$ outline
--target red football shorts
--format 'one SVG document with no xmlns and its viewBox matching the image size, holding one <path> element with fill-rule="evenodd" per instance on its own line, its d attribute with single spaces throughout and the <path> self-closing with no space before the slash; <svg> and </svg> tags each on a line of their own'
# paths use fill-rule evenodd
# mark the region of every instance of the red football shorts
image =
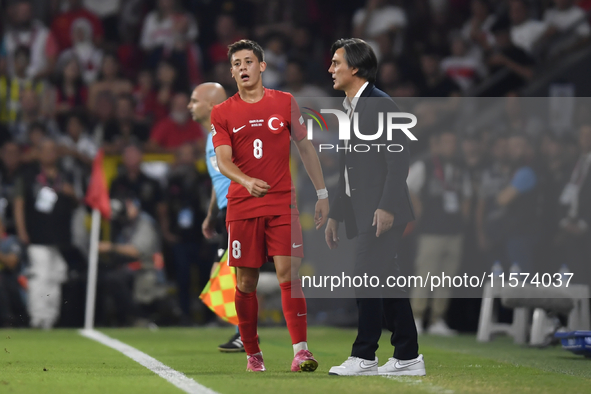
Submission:
<svg viewBox="0 0 591 394">
<path fill-rule="evenodd" d="M 290 256 L 303 258 L 303 237 L 298 215 L 287 214 L 279 216 L 266 216 L 249 219 L 228 222 L 227 226 L 229 241 L 228 265 L 235 267 L 259 268 L 268 261 L 268 257 L 279 256 Z"/>
</svg>

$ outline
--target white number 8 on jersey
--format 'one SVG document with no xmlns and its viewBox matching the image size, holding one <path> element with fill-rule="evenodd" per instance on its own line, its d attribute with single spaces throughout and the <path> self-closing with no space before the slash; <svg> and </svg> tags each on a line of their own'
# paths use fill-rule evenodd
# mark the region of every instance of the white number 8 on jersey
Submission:
<svg viewBox="0 0 591 394">
<path fill-rule="evenodd" d="M 234 240 L 232 243 L 232 255 L 234 259 L 240 259 L 241 257 L 241 244 L 238 240 Z"/>
<path fill-rule="evenodd" d="M 261 140 L 259 139 L 255 139 L 253 143 L 253 148 L 254 146 L 253 153 L 255 158 L 257 159 L 261 159 L 263 156 L 263 144 Z"/>
</svg>

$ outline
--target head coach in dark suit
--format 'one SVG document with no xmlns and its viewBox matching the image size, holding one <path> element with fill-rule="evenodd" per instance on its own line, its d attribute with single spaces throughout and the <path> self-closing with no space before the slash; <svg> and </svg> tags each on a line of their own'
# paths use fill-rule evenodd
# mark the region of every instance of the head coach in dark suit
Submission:
<svg viewBox="0 0 591 394">
<path fill-rule="evenodd" d="M 387 276 L 397 274 L 396 255 L 406 224 L 415 218 L 406 182 L 409 166 L 409 154 L 407 146 L 407 136 L 401 130 L 393 130 L 390 141 L 386 132 L 370 143 L 361 139 L 353 130 L 354 114 L 358 117 L 359 133 L 366 136 L 374 135 L 379 127 L 379 117 L 394 112 L 400 112 L 392 99 L 374 85 L 377 68 L 377 59 L 371 47 L 363 40 L 353 38 L 337 40 L 331 49 L 333 55 L 329 71 L 333 77 L 334 89 L 344 91 L 346 95 L 343 104 L 351 121 L 351 139 L 342 141 L 338 149 L 340 156 L 340 174 L 338 190 L 332 202 L 325 234 L 327 244 L 332 249 L 338 246 L 338 223 L 344 220 L 348 239 L 357 236 L 354 275 L 377 275 L 383 285 Z M 351 355 L 342 365 L 330 368 L 330 375 L 425 375 L 424 359 L 418 352 L 417 333 L 411 308 L 408 298 L 397 297 L 389 298 L 383 297 L 381 285 L 376 288 L 358 288 L 356 293 L 359 316 L 357 337 L 353 345 Z M 384 320 L 391 333 L 391 344 L 395 347 L 394 356 L 379 369 L 376 352 Z M 363 145 L 361 149 L 356 149 L 358 144 Z M 384 129 L 387 122 L 382 119 Z"/>
</svg>

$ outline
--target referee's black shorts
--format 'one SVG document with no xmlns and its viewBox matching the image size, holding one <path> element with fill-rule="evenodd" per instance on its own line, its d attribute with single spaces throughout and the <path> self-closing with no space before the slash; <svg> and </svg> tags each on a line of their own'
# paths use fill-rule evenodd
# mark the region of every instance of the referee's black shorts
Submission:
<svg viewBox="0 0 591 394">
<path fill-rule="evenodd" d="M 220 240 L 218 245 L 217 256 L 219 261 L 225 252 L 228 247 L 228 236 L 226 224 L 226 216 L 227 208 L 224 208 L 218 212 L 216 223 L 216 230 L 220 236 Z"/>
</svg>

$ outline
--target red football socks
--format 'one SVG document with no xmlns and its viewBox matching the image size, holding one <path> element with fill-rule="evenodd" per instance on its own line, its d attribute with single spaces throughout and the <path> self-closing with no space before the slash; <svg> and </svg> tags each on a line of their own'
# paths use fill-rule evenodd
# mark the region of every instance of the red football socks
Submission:
<svg viewBox="0 0 591 394">
<path fill-rule="evenodd" d="M 247 355 L 253 355 L 260 352 L 258 341 L 257 327 L 258 317 L 258 301 L 256 295 L 256 291 L 249 293 L 243 293 L 236 287 L 235 304 L 239 322 L 239 330 L 244 347 Z"/>
<path fill-rule="evenodd" d="M 301 279 L 290 282 L 280 283 L 281 291 L 283 312 L 292 341 L 292 344 L 297 344 L 301 342 L 307 342 L 307 307 L 301 285 Z"/>
</svg>

